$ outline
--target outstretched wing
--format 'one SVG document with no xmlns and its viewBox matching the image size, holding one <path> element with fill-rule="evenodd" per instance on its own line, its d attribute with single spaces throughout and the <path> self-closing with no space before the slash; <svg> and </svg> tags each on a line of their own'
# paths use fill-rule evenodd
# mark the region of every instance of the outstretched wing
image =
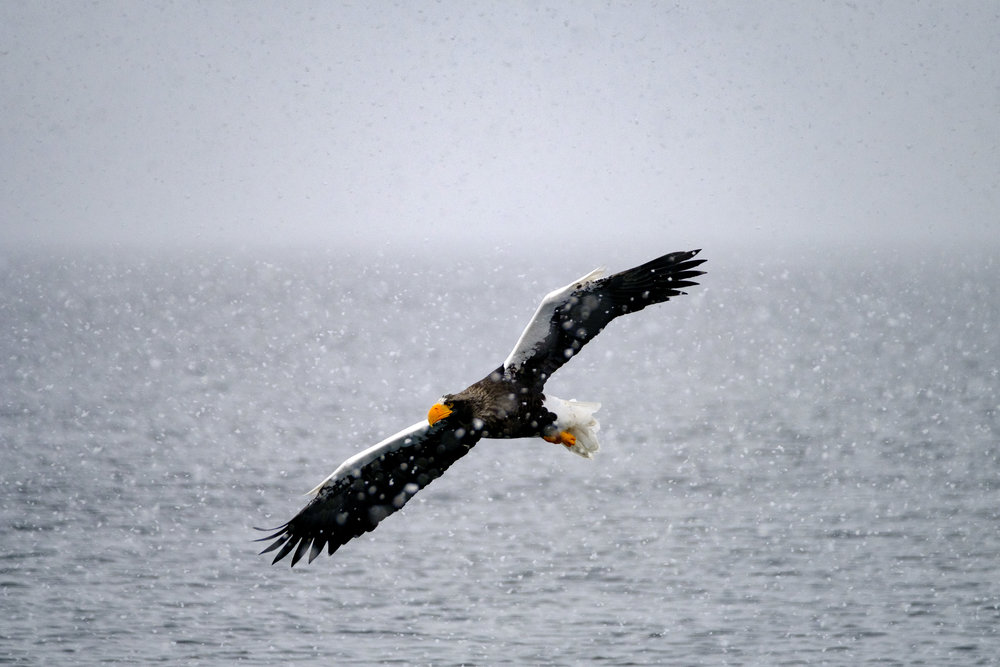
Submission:
<svg viewBox="0 0 1000 667">
<path fill-rule="evenodd" d="M 481 437 L 478 430 L 450 424 L 445 420 L 431 426 L 425 421 L 416 424 L 347 460 L 314 490 L 315 496 L 295 517 L 259 541 L 274 540 L 261 554 L 281 548 L 271 563 L 275 563 L 292 552 L 292 567 L 307 553 L 309 563 L 326 547 L 330 555 L 348 541 L 376 528 L 380 521 L 400 508 L 422 488 L 444 473 L 446 469 L 470 450 Z"/>
<path fill-rule="evenodd" d="M 695 269 L 705 260 L 693 259 L 699 250 L 668 254 L 637 267 L 606 277 L 599 269 L 561 289 L 553 291 L 545 297 L 504 364 L 504 372 L 539 392 L 546 380 L 616 317 L 641 310 L 649 305 L 663 302 L 674 296 L 685 294 L 681 289 L 698 284 L 691 280 L 705 272 Z"/>
</svg>

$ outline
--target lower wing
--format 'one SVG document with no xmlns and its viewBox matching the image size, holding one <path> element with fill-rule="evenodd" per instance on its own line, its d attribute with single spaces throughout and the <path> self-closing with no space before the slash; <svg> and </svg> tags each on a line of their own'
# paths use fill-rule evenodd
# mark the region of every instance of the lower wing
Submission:
<svg viewBox="0 0 1000 667">
<path fill-rule="evenodd" d="M 374 529 L 384 518 L 398 510 L 421 489 L 443 474 L 445 470 L 470 450 L 481 437 L 474 429 L 440 422 L 432 426 L 424 421 L 410 427 L 349 459 L 313 491 L 317 494 L 295 517 L 259 541 L 274 540 L 261 554 L 279 549 L 272 564 L 292 553 L 292 567 L 308 552 L 308 562 L 312 562 L 326 546 L 330 555 L 348 541 Z"/>
</svg>

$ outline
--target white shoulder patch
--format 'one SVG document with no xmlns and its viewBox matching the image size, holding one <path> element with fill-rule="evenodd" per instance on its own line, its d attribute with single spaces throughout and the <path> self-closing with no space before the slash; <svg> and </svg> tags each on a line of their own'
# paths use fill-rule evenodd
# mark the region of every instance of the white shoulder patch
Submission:
<svg viewBox="0 0 1000 667">
<path fill-rule="evenodd" d="M 552 317 L 557 307 L 566 302 L 570 294 L 578 289 L 596 281 L 605 275 L 606 271 L 602 266 L 564 287 L 548 293 L 543 299 L 529 323 L 522 333 L 514 348 L 505 360 L 503 365 L 506 370 L 519 368 L 532 354 L 538 344 L 542 342 L 548 336 Z"/>
<path fill-rule="evenodd" d="M 327 484 L 338 479 L 353 470 L 360 469 L 366 464 L 376 459 L 384 453 L 394 451 L 412 443 L 415 436 L 421 435 L 431 427 L 427 421 L 423 420 L 358 453 L 346 460 L 332 473 L 306 495 L 315 495 Z"/>
</svg>

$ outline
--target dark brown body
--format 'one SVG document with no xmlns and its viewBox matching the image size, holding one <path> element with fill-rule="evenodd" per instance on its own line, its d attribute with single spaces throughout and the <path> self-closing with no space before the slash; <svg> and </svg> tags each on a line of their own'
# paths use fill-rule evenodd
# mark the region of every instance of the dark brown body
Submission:
<svg viewBox="0 0 1000 667">
<path fill-rule="evenodd" d="M 470 423 L 481 431 L 481 436 L 489 438 L 514 438 L 551 436 L 556 430 L 554 425 L 556 415 L 544 407 L 545 397 L 542 393 L 529 391 L 505 375 L 502 366 L 487 376 L 458 393 L 446 395 L 441 399 L 463 423 Z"/>
</svg>

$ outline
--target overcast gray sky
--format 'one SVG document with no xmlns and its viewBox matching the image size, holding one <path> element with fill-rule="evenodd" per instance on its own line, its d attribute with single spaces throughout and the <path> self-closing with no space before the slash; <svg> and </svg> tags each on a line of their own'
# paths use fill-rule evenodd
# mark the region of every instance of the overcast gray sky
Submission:
<svg viewBox="0 0 1000 667">
<path fill-rule="evenodd" d="M 795 242 L 819 245 L 846 238 L 862 244 L 891 238 L 1000 240 L 1000 2 L 405 2 L 317 3 L 297 2 L 73 2 L 0 2 L 0 231 L 7 241 L 232 245 L 301 243 L 322 247 L 400 239 L 398 243 L 512 248 L 521 235 L 573 247 L 606 244 L 671 250 L 694 245 Z"/>
</svg>

